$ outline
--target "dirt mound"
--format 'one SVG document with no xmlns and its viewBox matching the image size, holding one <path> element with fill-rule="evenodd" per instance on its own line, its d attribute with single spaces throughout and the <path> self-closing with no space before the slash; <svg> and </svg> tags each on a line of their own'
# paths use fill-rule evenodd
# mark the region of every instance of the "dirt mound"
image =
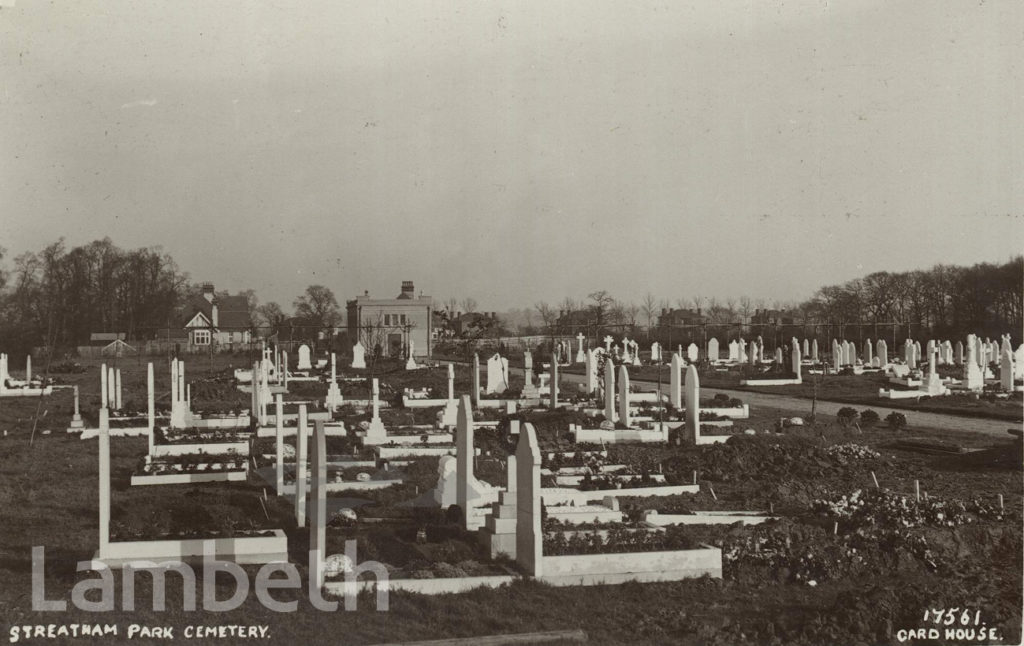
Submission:
<svg viewBox="0 0 1024 646">
<path fill-rule="evenodd" d="M 725 482 L 740 482 L 756 480 L 777 483 L 800 479 L 813 479 L 828 476 L 866 474 L 878 460 L 865 452 L 865 457 L 854 457 L 858 452 L 833 451 L 808 438 L 788 436 L 775 437 L 753 436 L 735 436 L 725 443 L 704 446 L 669 459 L 665 464 L 665 468 L 685 474 L 696 469 L 704 479 Z"/>
</svg>

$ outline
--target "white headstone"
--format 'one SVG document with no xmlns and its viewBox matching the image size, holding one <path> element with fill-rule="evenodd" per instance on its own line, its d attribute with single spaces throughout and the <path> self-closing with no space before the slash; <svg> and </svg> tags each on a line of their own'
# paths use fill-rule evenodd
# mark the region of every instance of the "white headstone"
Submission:
<svg viewBox="0 0 1024 646">
<path fill-rule="evenodd" d="M 365 356 L 365 349 L 361 342 L 357 342 L 352 348 L 353 356 L 350 367 L 354 369 L 366 369 Z"/>
<path fill-rule="evenodd" d="M 708 342 L 707 357 L 709 361 L 714 362 L 719 361 L 719 343 L 716 337 L 712 337 Z"/>
<path fill-rule="evenodd" d="M 527 574 L 534 577 L 543 577 L 543 543 L 541 489 L 541 456 L 535 429 L 532 424 L 526 423 L 520 435 L 516 453 L 517 476 L 516 513 L 516 564 Z"/>
<path fill-rule="evenodd" d="M 594 349 L 587 349 L 585 356 L 587 382 L 586 386 L 588 395 L 592 395 L 597 389 L 598 376 L 597 373 L 598 356 Z"/>
<path fill-rule="evenodd" d="M 1002 356 L 1000 368 L 1000 380 L 1002 388 L 1008 392 L 1014 391 L 1014 359 L 1013 354 L 1007 346 L 1002 352 Z"/>
<path fill-rule="evenodd" d="M 506 391 L 508 387 L 507 378 L 507 359 L 504 359 L 497 353 L 488 359 L 487 366 L 487 382 L 486 393 L 502 393 Z M 552 363 L 557 362 L 553 356 Z"/>
<path fill-rule="evenodd" d="M 686 432 L 685 436 L 688 442 L 696 444 L 700 435 L 700 430 L 699 379 L 696 367 L 691 364 L 687 369 L 684 388 L 685 394 L 685 426 Z"/>
<path fill-rule="evenodd" d="M 699 352 L 698 348 L 695 343 L 690 343 L 687 348 L 687 358 L 690 363 L 693 363 L 697 361 L 699 357 Z"/>
<path fill-rule="evenodd" d="M 611 355 L 607 355 L 604 368 L 604 386 L 605 408 L 605 416 L 608 421 L 615 422 L 616 420 L 615 399 L 616 395 L 615 390 L 615 383 L 614 362 Z"/>
<path fill-rule="evenodd" d="M 582 333 L 578 333 L 576 337 L 578 343 L 578 347 L 575 359 L 575 364 L 584 363 L 585 361 L 584 341 L 586 337 Z"/>
<path fill-rule="evenodd" d="M 619 394 L 619 421 L 624 427 L 629 428 L 631 424 L 629 405 L 630 407 L 629 396 L 630 381 L 627 366 L 621 365 L 619 371 L 619 382 L 618 386 Z"/>
<path fill-rule="evenodd" d="M 678 353 L 673 353 L 670 365 L 670 403 L 677 411 L 682 409 L 682 361 Z"/>
<path fill-rule="evenodd" d="M 298 348 L 298 363 L 297 370 L 311 370 L 312 366 L 310 360 L 310 349 L 308 345 L 304 344 Z"/>
<path fill-rule="evenodd" d="M 802 368 L 801 361 L 801 353 L 799 344 L 795 338 L 792 340 L 791 361 L 791 369 L 797 380 L 802 380 L 802 376 L 801 372 Z"/>
</svg>

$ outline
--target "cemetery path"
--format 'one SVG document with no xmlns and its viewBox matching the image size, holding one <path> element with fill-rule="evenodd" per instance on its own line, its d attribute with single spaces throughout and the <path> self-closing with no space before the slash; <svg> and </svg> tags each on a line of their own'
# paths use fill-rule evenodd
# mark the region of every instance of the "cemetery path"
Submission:
<svg viewBox="0 0 1024 646">
<path fill-rule="evenodd" d="M 1020 423 L 1004 420 L 996 420 L 917 411 L 902 411 L 907 415 L 908 426 L 912 431 L 919 428 L 971 432 L 1005 439 L 1009 438 L 1007 429 L 1020 427 Z M 797 413 L 804 411 L 810 414 L 811 400 L 803 398 L 718 388 L 703 389 L 710 393 L 722 393 L 738 398 L 753 407 L 775 408 Z M 818 410 L 823 414 L 835 415 L 839 409 L 851 405 L 848 403 L 832 402 L 819 399 L 817 403 Z M 630 383 L 642 391 L 657 391 L 658 383 L 633 379 Z M 585 383 L 585 375 L 563 373 L 559 375 L 562 381 L 573 383 Z M 511 368 L 509 370 L 523 375 L 524 370 L 520 368 Z M 662 389 L 667 394 L 668 384 L 663 382 Z M 876 409 L 885 409 L 884 403 L 880 402 Z"/>
</svg>

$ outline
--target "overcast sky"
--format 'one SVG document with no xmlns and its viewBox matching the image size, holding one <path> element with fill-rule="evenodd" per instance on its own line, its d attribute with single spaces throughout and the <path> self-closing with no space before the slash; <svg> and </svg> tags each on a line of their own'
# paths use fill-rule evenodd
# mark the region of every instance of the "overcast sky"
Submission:
<svg viewBox="0 0 1024 646">
<path fill-rule="evenodd" d="M 971 2 L 901 1 L 524 2 L 236 1 L 19 0 L 0 9 L 0 244 L 13 256 L 65 237 L 71 246 L 109 235 L 119 247 L 163 246 L 193 278 L 227 289 L 255 288 L 261 299 L 287 304 L 310 283 L 327 284 L 342 301 L 363 291 L 394 296 L 404 278 L 434 297 L 475 296 L 483 309 L 506 309 L 606 289 L 618 298 L 639 302 L 647 290 L 672 301 L 692 295 L 802 300 L 819 287 L 876 271 L 926 268 L 937 263 L 1004 262 L 1024 244 L 1023 3 L 1016 0 Z"/>
</svg>

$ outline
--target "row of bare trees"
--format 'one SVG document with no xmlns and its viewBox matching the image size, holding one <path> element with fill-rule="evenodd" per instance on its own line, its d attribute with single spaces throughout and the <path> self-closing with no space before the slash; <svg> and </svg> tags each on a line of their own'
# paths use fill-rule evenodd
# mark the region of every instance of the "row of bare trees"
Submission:
<svg viewBox="0 0 1024 646">
<path fill-rule="evenodd" d="M 191 281 L 188 273 L 181 270 L 172 257 L 160 248 L 120 249 L 109 238 L 105 238 L 69 249 L 62 238 L 38 252 L 26 252 L 14 257 L 12 267 L 5 262 L 6 251 L 0 247 L 0 342 L 5 351 L 25 352 L 35 347 L 72 348 L 84 344 L 94 332 L 124 332 L 128 339 L 147 339 L 183 325 L 182 310 L 186 303 L 201 293 L 202 285 Z M 310 285 L 293 303 L 295 317 L 308 329 L 328 329 L 339 324 L 342 318 L 338 303 L 331 289 L 321 285 Z M 245 297 L 253 330 L 275 331 L 291 317 L 276 303 L 260 304 L 254 289 L 246 289 L 236 293 Z"/>
<path fill-rule="evenodd" d="M 958 337 L 973 332 L 992 336 L 1021 329 L 1024 286 L 1024 257 L 1018 256 L 1002 264 L 981 263 L 971 266 L 938 265 L 930 269 L 905 272 L 877 272 L 842 284 L 822 287 L 813 298 L 802 304 L 797 311 L 809 322 L 825 323 L 843 321 L 853 323 L 895 322 L 914 325 L 945 335 Z"/>
</svg>

